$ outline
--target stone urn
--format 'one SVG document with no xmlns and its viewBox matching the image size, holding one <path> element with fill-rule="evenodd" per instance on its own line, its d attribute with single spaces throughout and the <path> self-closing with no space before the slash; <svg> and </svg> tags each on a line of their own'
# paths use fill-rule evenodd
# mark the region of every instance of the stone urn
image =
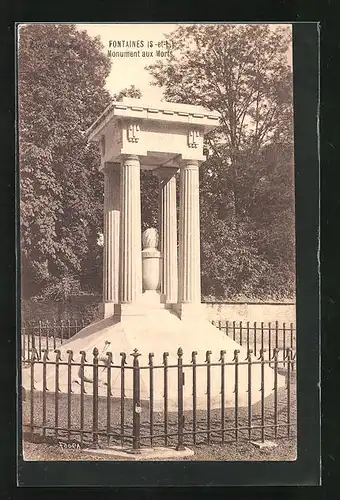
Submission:
<svg viewBox="0 0 340 500">
<path fill-rule="evenodd" d="M 143 232 L 142 239 L 142 244 L 143 248 L 142 253 L 142 273 L 143 291 L 157 291 L 160 286 L 160 262 L 161 256 L 160 252 L 157 248 L 159 239 L 157 230 L 154 228 L 148 228 Z"/>
</svg>

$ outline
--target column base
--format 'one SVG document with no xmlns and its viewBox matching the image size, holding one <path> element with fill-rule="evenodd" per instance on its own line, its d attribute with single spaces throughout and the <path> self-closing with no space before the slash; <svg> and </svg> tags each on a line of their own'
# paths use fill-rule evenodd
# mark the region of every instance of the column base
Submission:
<svg viewBox="0 0 340 500">
<path fill-rule="evenodd" d="M 123 316 L 141 316 L 145 315 L 146 311 L 158 310 L 166 308 L 166 305 L 161 302 L 161 297 L 158 291 L 150 290 L 146 290 L 135 302 L 129 303 L 115 304 L 114 311 L 114 315 L 119 318 Z"/>
<path fill-rule="evenodd" d="M 165 309 L 174 309 L 177 304 L 177 302 L 171 301 L 167 301 L 166 295 L 164 294 L 160 294 L 160 298 L 161 302 L 164 306 Z"/>
<path fill-rule="evenodd" d="M 173 305 L 173 308 L 176 313 L 179 317 L 181 319 L 187 319 L 185 318 L 195 319 L 195 317 L 200 318 L 204 318 L 205 314 L 205 310 L 202 304 L 200 303 L 178 303 Z"/>
<path fill-rule="evenodd" d="M 114 309 L 115 303 L 113 302 L 104 302 L 99 305 L 99 312 L 100 314 L 104 319 L 110 317 L 114 315 Z"/>
</svg>

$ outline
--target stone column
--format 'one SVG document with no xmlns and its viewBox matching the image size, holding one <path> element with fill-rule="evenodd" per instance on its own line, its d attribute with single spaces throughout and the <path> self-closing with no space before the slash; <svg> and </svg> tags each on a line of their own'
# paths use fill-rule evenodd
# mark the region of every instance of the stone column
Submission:
<svg viewBox="0 0 340 500">
<path fill-rule="evenodd" d="M 156 170 L 156 174 L 159 179 L 159 189 L 160 193 L 159 208 L 159 222 L 160 248 L 162 260 L 161 263 L 161 298 L 162 302 L 170 304 L 177 303 L 178 285 L 177 241 L 177 220 L 176 197 L 176 173 L 178 169 L 167 167 L 161 167 Z"/>
<path fill-rule="evenodd" d="M 142 272 L 141 249 L 141 207 L 140 184 L 140 164 L 138 156 L 128 155 L 123 157 L 121 168 L 121 182 L 120 186 L 121 202 L 120 246 L 120 269 L 119 302 L 122 304 L 133 304 L 140 296 L 142 292 Z"/>
<path fill-rule="evenodd" d="M 119 287 L 119 243 L 120 221 L 120 165 L 107 162 L 104 168 L 104 237 L 103 260 L 103 302 L 102 306 L 104 319 L 105 318 L 114 314 L 114 304 L 118 303 L 119 297 L 118 293 Z"/>
<path fill-rule="evenodd" d="M 181 165 L 180 174 L 180 205 L 179 238 L 179 277 L 178 300 L 178 311 L 181 317 L 192 314 L 196 314 L 200 311 L 201 295 L 200 254 L 200 230 L 199 207 L 199 166 L 197 161 L 193 160 L 187 160 Z"/>
</svg>

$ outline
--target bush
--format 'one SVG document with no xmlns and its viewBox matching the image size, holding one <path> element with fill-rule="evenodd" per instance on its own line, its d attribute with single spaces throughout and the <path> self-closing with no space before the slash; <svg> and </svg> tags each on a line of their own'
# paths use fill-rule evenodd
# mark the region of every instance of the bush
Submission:
<svg viewBox="0 0 340 500">
<path fill-rule="evenodd" d="M 82 320 L 89 322 L 99 318 L 99 305 L 101 300 L 100 296 L 87 294 L 70 296 L 66 301 L 40 300 L 23 300 L 21 306 L 21 316 L 22 322 L 29 323 L 27 322 L 48 321 L 58 321 L 71 319 L 74 320 Z"/>
</svg>

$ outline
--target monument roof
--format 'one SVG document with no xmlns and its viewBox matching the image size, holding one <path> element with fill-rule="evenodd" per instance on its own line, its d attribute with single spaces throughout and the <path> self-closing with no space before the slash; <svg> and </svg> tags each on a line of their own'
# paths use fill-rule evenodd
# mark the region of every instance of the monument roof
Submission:
<svg viewBox="0 0 340 500">
<path fill-rule="evenodd" d="M 96 140 L 98 135 L 102 129 L 108 122 L 116 118 L 135 118 L 145 120 L 151 120 L 165 122 L 194 124 L 201 127 L 206 131 L 215 128 L 219 123 L 220 114 L 203 107 L 189 104 L 176 103 L 163 101 L 146 102 L 141 99 L 123 98 L 123 100 L 118 102 L 112 102 L 87 130 L 87 135 L 90 140 Z"/>
</svg>

